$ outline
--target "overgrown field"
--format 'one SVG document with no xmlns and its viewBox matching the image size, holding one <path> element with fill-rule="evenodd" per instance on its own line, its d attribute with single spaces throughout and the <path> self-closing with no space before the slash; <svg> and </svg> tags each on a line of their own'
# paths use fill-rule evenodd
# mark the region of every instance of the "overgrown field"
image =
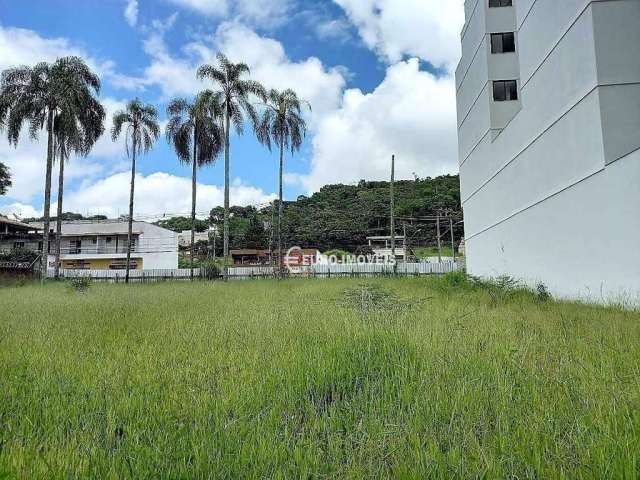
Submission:
<svg viewBox="0 0 640 480">
<path fill-rule="evenodd" d="M 457 275 L 439 279 L 352 279 L 186 283 L 123 286 L 95 284 L 82 294 L 65 285 L 31 286 L 0 289 L 0 478 L 352 478 L 638 478 L 640 474 L 640 313 L 548 301 L 542 295 L 470 284 Z"/>
</svg>

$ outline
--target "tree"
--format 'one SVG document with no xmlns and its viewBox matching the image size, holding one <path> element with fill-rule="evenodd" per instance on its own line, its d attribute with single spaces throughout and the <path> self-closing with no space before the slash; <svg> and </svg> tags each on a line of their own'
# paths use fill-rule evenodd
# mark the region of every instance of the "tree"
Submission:
<svg viewBox="0 0 640 480">
<path fill-rule="evenodd" d="M 257 129 L 258 140 L 271 150 L 271 142 L 279 146 L 279 196 L 277 230 L 278 266 L 282 266 L 282 234 L 283 190 L 284 151 L 289 148 L 292 154 L 299 150 L 306 134 L 306 123 L 301 115 L 301 102 L 294 91 L 290 89 L 280 92 L 272 88 L 269 93 L 263 114 Z"/>
<path fill-rule="evenodd" d="M 43 246 L 42 259 L 42 281 L 46 279 L 48 262 L 51 189 L 51 182 L 54 153 L 54 123 L 57 116 L 80 119 L 87 98 L 91 96 L 91 90 L 98 91 L 100 87 L 99 79 L 79 57 L 63 57 L 51 64 L 44 62 L 38 63 L 34 67 L 22 66 L 4 70 L 0 80 L 0 121 L 6 129 L 9 143 L 17 147 L 23 125 L 27 123 L 30 137 L 35 140 L 42 129 L 47 131 L 47 148 L 45 178 Z"/>
<path fill-rule="evenodd" d="M 175 99 L 168 105 L 167 112 L 169 119 L 166 129 L 166 136 L 168 143 L 172 144 L 180 162 L 192 166 L 192 194 L 190 260 L 190 276 L 193 281 L 194 267 L 196 218 L 197 168 L 214 163 L 222 148 L 222 133 L 218 123 L 221 113 L 218 97 L 212 91 L 206 90 L 197 95 L 196 99 L 191 103 L 184 99 Z"/>
<path fill-rule="evenodd" d="M 242 77 L 250 74 L 250 69 L 246 64 L 242 63 L 233 64 L 223 54 L 219 53 L 217 57 L 218 65 L 204 65 L 199 68 L 197 74 L 199 79 L 209 79 L 221 89 L 217 94 L 223 112 L 224 152 L 224 168 L 225 172 L 224 187 L 224 214 L 223 237 L 223 257 L 229 257 L 229 192 L 230 148 L 230 126 L 232 121 L 238 134 L 243 134 L 245 114 L 249 117 L 255 130 L 258 123 L 258 113 L 250 101 L 252 95 L 266 101 L 266 91 L 260 83 Z"/>
<path fill-rule="evenodd" d="M 0 195 L 5 195 L 12 184 L 10 172 L 8 168 L 0 161 Z"/>
<path fill-rule="evenodd" d="M 100 82 L 97 76 L 95 76 L 94 89 L 77 89 L 79 95 L 83 95 L 83 108 L 71 115 L 62 112 L 54 117 L 54 136 L 53 163 L 58 157 L 59 163 L 58 192 L 56 222 L 55 262 L 54 278 L 59 279 L 61 249 L 61 235 L 63 216 L 64 167 L 71 153 L 82 156 L 88 155 L 95 143 L 104 132 L 104 120 L 106 115 L 103 107 L 97 99 L 92 95 L 92 90 L 98 95 Z"/>
<path fill-rule="evenodd" d="M 142 153 L 146 154 L 150 151 L 160 134 L 160 128 L 158 124 L 158 116 L 156 108 L 149 104 L 144 104 L 137 98 L 128 103 L 126 109 L 118 111 L 114 114 L 111 134 L 113 142 L 117 141 L 124 129 L 127 156 L 131 156 L 132 160 L 131 169 L 130 194 L 129 206 L 127 248 L 125 283 L 129 282 L 132 235 L 135 184 L 136 164 L 136 156 Z"/>
</svg>

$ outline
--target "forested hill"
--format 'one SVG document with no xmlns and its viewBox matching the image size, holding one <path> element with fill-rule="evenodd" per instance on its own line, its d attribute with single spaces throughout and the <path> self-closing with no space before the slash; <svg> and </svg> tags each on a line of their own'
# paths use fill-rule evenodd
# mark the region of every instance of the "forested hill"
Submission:
<svg viewBox="0 0 640 480">
<path fill-rule="evenodd" d="M 337 248 L 353 251 L 366 243 L 366 237 L 374 235 L 388 235 L 390 231 L 390 182 L 371 182 L 363 181 L 356 185 L 328 185 L 309 197 L 299 197 L 297 201 L 285 204 L 283 232 L 289 245 L 314 246 L 322 250 Z M 395 186 L 395 208 L 397 233 L 401 234 L 406 225 L 408 238 L 413 236 L 416 243 L 432 245 L 435 241 L 435 225 L 411 219 L 435 215 L 438 211 L 455 213 L 461 219 L 459 177 L 450 175 L 435 178 L 419 179 L 411 181 L 396 181 Z M 463 235 L 460 229 L 458 237 Z"/>
<path fill-rule="evenodd" d="M 353 252 L 365 245 L 367 235 L 389 235 L 390 190 L 388 182 L 372 182 L 362 181 L 356 185 L 328 185 L 309 197 L 301 196 L 295 201 L 286 202 L 284 207 L 283 228 L 283 238 L 287 246 L 313 247 L 324 251 L 337 248 Z M 436 231 L 435 224 L 422 221 L 417 217 L 433 216 L 438 212 L 451 212 L 461 219 L 459 176 L 448 175 L 439 177 L 395 182 L 397 233 L 402 234 L 405 229 L 413 245 L 435 245 Z M 271 222 L 276 220 L 271 207 L 260 210 L 250 207 L 231 207 L 232 218 L 230 227 L 232 248 L 251 248 L 268 247 L 271 239 Z M 210 221 L 222 230 L 223 211 L 220 206 L 211 210 Z M 458 224 L 455 231 L 457 242 L 463 236 L 462 225 Z"/>
</svg>

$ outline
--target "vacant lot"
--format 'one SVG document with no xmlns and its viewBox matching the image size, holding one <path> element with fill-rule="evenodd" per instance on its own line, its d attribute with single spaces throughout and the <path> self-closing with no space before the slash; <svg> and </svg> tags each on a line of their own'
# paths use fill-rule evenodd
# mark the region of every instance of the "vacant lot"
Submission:
<svg viewBox="0 0 640 480">
<path fill-rule="evenodd" d="M 640 474 L 640 313 L 546 301 L 526 292 L 474 286 L 451 276 L 441 279 L 309 280 L 139 285 L 95 285 L 82 294 L 63 284 L 0 289 L 0 478 L 312 478 L 637 478 Z"/>
</svg>

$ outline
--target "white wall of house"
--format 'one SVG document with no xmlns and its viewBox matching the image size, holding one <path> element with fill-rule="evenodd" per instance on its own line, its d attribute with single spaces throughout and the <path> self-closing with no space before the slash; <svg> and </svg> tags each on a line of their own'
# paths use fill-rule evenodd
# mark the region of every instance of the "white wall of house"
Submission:
<svg viewBox="0 0 640 480">
<path fill-rule="evenodd" d="M 128 224 L 122 221 L 103 221 L 99 222 L 64 222 L 62 227 L 61 260 L 125 259 Z M 178 267 L 178 246 L 176 233 L 149 223 L 135 221 L 133 225 L 133 235 L 135 243 L 131 256 L 135 259 L 141 259 L 143 269 L 174 269 Z M 73 247 L 73 241 L 81 239 L 81 246 L 80 253 L 75 253 Z M 49 258 L 54 262 L 53 256 Z"/>
<path fill-rule="evenodd" d="M 640 249 L 636 248 L 640 232 L 640 150 L 640 27 L 640 2 L 636 0 L 599 1 L 577 0 L 513 0 L 513 7 L 488 8 L 488 0 L 466 0 L 467 23 L 462 36 L 463 54 L 457 73 L 461 189 L 465 217 L 467 264 L 470 274 L 484 276 L 511 275 L 532 284 L 543 282 L 558 296 L 596 301 L 624 300 L 640 302 Z M 518 54 L 510 59 L 489 53 L 489 33 L 501 31 L 511 11 Z M 519 101 L 505 107 L 492 101 L 492 80 L 511 73 L 518 81 Z M 509 72 L 508 61 L 517 61 L 517 71 Z"/>
</svg>

